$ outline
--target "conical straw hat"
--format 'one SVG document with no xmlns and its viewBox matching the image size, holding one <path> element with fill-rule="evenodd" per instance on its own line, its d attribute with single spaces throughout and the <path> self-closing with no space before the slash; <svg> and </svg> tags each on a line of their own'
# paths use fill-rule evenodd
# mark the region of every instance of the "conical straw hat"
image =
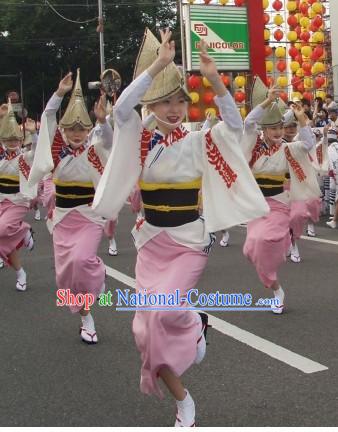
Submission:
<svg viewBox="0 0 338 432">
<path fill-rule="evenodd" d="M 283 122 L 283 116 L 286 110 L 287 106 L 279 97 L 270 106 L 265 109 L 265 115 L 259 123 L 262 127 L 267 127 L 276 125 Z M 251 104 L 252 108 L 253 108 L 262 103 L 267 97 L 269 89 L 258 76 L 255 76 L 253 84 L 251 94 Z"/>
<path fill-rule="evenodd" d="M 284 107 L 282 100 L 277 100 L 279 101 L 274 102 L 268 107 L 265 109 L 265 113 L 264 117 L 260 120 L 259 124 L 263 127 L 267 127 L 274 126 L 278 124 L 283 123 L 284 118 L 283 115 L 285 111 L 285 105 Z"/>
<path fill-rule="evenodd" d="M 173 61 L 169 65 L 156 75 L 152 82 L 151 86 L 143 97 L 141 101 L 142 104 L 149 104 L 161 101 L 162 100 L 175 94 L 182 89 L 190 101 L 189 93 L 184 86 L 184 79 L 179 69 Z M 147 69 L 157 58 L 158 54 L 158 50 L 161 44 L 149 29 L 147 27 L 136 63 L 134 74 L 134 79 Z"/>
<path fill-rule="evenodd" d="M 0 139 L 3 140 L 17 139 L 19 140 L 23 139 L 23 134 L 17 122 L 15 117 L 10 99 L 9 98 L 8 107 L 8 111 L 6 115 L 2 118 L 0 129 Z"/>
<path fill-rule="evenodd" d="M 65 113 L 62 118 L 59 125 L 63 128 L 70 128 L 78 124 L 85 128 L 89 129 L 93 127 L 93 125 L 90 119 L 83 97 L 82 89 L 80 81 L 80 69 L 77 69 L 77 76 L 75 86 L 72 93 L 70 100 Z"/>
<path fill-rule="evenodd" d="M 265 100 L 266 100 L 268 93 L 268 88 L 258 76 L 255 76 L 254 81 L 252 87 L 250 100 L 251 104 L 252 109 L 253 108 L 260 104 Z"/>
</svg>

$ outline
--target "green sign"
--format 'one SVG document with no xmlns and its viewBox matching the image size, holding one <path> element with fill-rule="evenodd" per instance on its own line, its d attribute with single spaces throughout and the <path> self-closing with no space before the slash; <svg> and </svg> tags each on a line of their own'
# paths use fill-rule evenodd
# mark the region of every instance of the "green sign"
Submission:
<svg viewBox="0 0 338 432">
<path fill-rule="evenodd" d="M 247 9 L 243 7 L 203 5 L 186 5 L 185 16 L 187 66 L 188 71 L 199 70 L 199 52 L 198 48 L 200 40 L 203 39 L 208 43 L 208 52 L 214 59 L 219 70 L 221 71 L 250 70 L 248 32 Z"/>
</svg>

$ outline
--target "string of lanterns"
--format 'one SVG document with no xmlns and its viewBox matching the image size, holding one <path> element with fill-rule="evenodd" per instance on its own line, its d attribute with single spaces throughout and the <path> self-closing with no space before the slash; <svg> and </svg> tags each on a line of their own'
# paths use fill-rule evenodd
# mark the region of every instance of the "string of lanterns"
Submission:
<svg viewBox="0 0 338 432">
<path fill-rule="evenodd" d="M 305 98 L 311 101 L 315 95 L 325 99 L 327 86 L 327 79 L 325 78 L 326 66 L 325 62 L 327 55 L 325 48 L 325 23 L 323 17 L 326 11 L 322 1 L 314 0 L 275 0 L 271 2 L 272 9 L 269 14 L 266 10 L 270 7 L 270 0 L 262 0 L 264 11 L 264 23 L 268 26 L 273 15 L 272 31 L 267 26 L 264 30 L 267 81 L 269 85 L 275 84 L 286 90 L 288 86 L 292 86 L 291 100 Z M 286 13 L 288 30 L 284 33 L 283 29 L 284 19 L 281 13 L 284 9 Z M 282 91 L 281 96 L 284 100 L 288 100 L 288 95 L 286 91 Z M 273 50 L 270 44 L 280 42 L 282 44 Z"/>
</svg>

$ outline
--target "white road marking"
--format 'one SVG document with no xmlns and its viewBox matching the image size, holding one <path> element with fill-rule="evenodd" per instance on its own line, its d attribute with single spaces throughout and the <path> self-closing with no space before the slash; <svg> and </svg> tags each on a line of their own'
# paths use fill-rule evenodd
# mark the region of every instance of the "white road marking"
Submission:
<svg viewBox="0 0 338 432">
<path fill-rule="evenodd" d="M 329 240 L 321 238 L 316 237 L 302 236 L 301 235 L 301 239 L 305 240 L 312 241 L 320 243 L 336 245 L 338 245 L 338 241 Z M 244 226 L 238 225 L 238 227 L 247 229 L 246 228 L 246 226 Z"/>
<path fill-rule="evenodd" d="M 271 357 L 276 359 L 307 374 L 326 370 L 329 368 L 280 346 L 229 323 L 208 313 L 210 319 L 210 323 L 213 327 L 215 329 L 224 334 L 253 348 L 266 354 Z M 136 280 L 123 273 L 106 265 L 106 269 L 107 275 L 120 282 L 130 287 L 135 289 L 136 285 Z"/>
<path fill-rule="evenodd" d="M 301 239 L 306 240 L 322 243 L 330 244 L 334 245 L 338 245 L 338 241 L 334 241 L 321 238 L 314 237 L 302 236 L 301 235 Z"/>
</svg>

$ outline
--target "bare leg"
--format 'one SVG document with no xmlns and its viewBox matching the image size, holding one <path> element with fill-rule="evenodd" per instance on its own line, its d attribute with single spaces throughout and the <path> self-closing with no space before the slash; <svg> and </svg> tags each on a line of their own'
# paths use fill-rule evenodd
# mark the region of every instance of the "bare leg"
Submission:
<svg viewBox="0 0 338 432">
<path fill-rule="evenodd" d="M 21 261 L 19 255 L 19 251 L 15 249 L 9 256 L 10 262 L 11 262 L 11 266 L 17 271 L 21 269 L 22 265 L 21 266 Z"/>
<path fill-rule="evenodd" d="M 184 400 L 186 396 L 186 392 L 184 388 L 180 378 L 176 376 L 171 372 L 169 368 L 162 368 L 159 370 L 159 374 L 161 378 L 169 390 L 176 400 L 180 401 Z"/>
</svg>

